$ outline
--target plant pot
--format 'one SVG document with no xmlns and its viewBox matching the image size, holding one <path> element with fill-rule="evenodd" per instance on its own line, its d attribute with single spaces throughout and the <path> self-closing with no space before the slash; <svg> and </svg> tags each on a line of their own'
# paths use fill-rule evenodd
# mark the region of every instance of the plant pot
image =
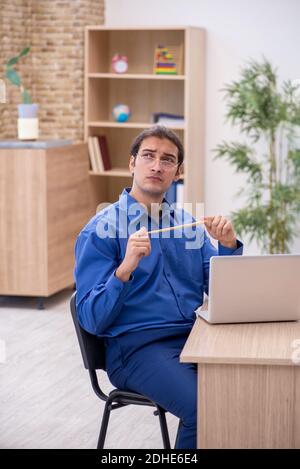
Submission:
<svg viewBox="0 0 300 469">
<path fill-rule="evenodd" d="M 38 139 L 39 133 L 39 126 L 37 114 L 38 114 L 38 104 L 19 104 L 18 107 L 18 116 L 19 114 L 18 123 L 18 139 L 23 140 L 34 140 Z"/>
</svg>

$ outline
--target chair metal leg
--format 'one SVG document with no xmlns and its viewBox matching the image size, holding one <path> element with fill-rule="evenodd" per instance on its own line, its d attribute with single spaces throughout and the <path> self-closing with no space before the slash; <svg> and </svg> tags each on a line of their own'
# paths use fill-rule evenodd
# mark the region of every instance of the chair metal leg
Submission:
<svg viewBox="0 0 300 469">
<path fill-rule="evenodd" d="M 97 449 L 103 449 L 104 447 L 108 424 L 111 410 L 111 403 L 107 400 L 104 410 L 102 420 L 99 437 L 97 447 Z"/>
<path fill-rule="evenodd" d="M 182 421 L 180 419 L 179 421 L 177 431 L 175 442 L 174 449 L 177 449 L 177 444 L 179 435 L 179 431 L 182 425 Z"/>
<path fill-rule="evenodd" d="M 158 414 L 159 418 L 162 436 L 164 449 L 171 449 L 171 445 L 170 442 L 168 429 L 166 419 L 165 410 L 164 412 L 161 408 L 157 407 Z"/>
<path fill-rule="evenodd" d="M 101 425 L 100 432 L 98 440 L 97 449 L 103 449 L 105 441 L 111 410 L 113 409 L 112 404 L 109 399 L 105 404 Z M 166 418 L 165 411 L 158 406 L 157 405 L 157 409 L 153 414 L 158 415 L 159 419 L 162 436 L 164 449 L 171 449 L 170 441 Z"/>
</svg>

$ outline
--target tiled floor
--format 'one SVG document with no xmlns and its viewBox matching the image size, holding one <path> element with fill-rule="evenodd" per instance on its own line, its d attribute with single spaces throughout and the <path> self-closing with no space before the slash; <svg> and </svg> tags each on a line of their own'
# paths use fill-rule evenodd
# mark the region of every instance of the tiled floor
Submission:
<svg viewBox="0 0 300 469">
<path fill-rule="evenodd" d="M 73 290 L 66 290 L 45 300 L 45 310 L 36 309 L 37 299 L 20 297 L 0 297 L 0 340 L 4 341 L 6 350 L 6 361 L 0 364 L 0 448 L 95 448 L 104 404 L 94 394 L 90 384 L 87 372 L 83 367 L 78 345 L 69 310 L 69 300 Z M 154 416 L 151 408 L 131 406 L 112 412 L 105 448 L 162 448 L 158 418 Z M 174 443 L 178 422 L 174 416 L 167 414 L 171 440 Z M 104 371 L 99 373 L 104 390 L 108 392 L 111 386 Z"/>
</svg>

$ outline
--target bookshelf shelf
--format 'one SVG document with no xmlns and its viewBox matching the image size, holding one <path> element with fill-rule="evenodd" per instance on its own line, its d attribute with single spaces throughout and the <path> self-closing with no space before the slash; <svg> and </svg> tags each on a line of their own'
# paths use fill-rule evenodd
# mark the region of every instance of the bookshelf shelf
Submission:
<svg viewBox="0 0 300 469">
<path fill-rule="evenodd" d="M 131 184 L 131 175 L 128 169 L 131 143 L 139 132 L 153 125 L 153 114 L 158 113 L 168 114 L 185 117 L 177 124 L 172 122 L 167 125 L 176 132 L 184 144 L 185 152 L 183 198 L 185 202 L 203 202 L 204 172 L 204 89 L 205 61 L 205 32 L 202 28 L 170 26 L 162 27 L 126 27 L 88 26 L 85 31 L 85 138 L 104 136 L 106 140 L 112 169 L 102 172 L 89 171 L 95 208 L 102 201 L 115 202 L 123 188 Z M 178 75 L 163 75 L 154 73 L 154 52 L 159 44 L 181 48 L 183 53 L 182 65 Z M 128 71 L 123 74 L 112 73 L 111 60 L 115 52 L 128 57 Z M 115 122 L 112 115 L 113 106 L 120 103 L 130 106 L 131 114 L 129 120 L 123 123 Z M 100 179 L 93 176 L 102 176 Z"/>
<path fill-rule="evenodd" d="M 145 80 L 143 79 L 152 80 L 174 80 L 176 81 L 185 80 L 185 75 L 166 75 L 144 74 L 133 74 L 125 73 L 127 74 L 105 73 L 89 73 L 87 78 L 100 78 L 121 79 L 140 79 Z"/>
<path fill-rule="evenodd" d="M 92 122 L 88 122 L 88 126 L 91 127 L 102 127 L 117 128 L 121 129 L 122 128 L 127 129 L 125 128 L 138 129 L 144 129 L 152 126 L 153 124 L 154 123 L 138 122 L 127 122 L 121 123 L 105 121 L 90 121 Z M 185 126 L 179 125 L 175 125 L 173 126 L 169 126 L 170 128 L 175 129 L 184 130 Z"/>
</svg>

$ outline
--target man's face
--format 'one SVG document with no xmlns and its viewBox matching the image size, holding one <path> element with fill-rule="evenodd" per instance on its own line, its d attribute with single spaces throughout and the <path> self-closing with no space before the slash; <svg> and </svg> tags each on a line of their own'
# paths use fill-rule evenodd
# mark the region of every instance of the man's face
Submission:
<svg viewBox="0 0 300 469">
<path fill-rule="evenodd" d="M 169 187 L 174 180 L 178 180 L 180 176 L 180 172 L 178 168 L 178 150 L 175 144 L 173 144 L 169 139 L 161 139 L 157 137 L 149 137 L 143 140 L 138 153 L 135 158 L 131 155 L 129 167 L 131 172 L 134 173 L 134 179 L 133 184 L 137 186 L 141 191 L 156 195 L 162 194 L 167 191 Z"/>
</svg>

